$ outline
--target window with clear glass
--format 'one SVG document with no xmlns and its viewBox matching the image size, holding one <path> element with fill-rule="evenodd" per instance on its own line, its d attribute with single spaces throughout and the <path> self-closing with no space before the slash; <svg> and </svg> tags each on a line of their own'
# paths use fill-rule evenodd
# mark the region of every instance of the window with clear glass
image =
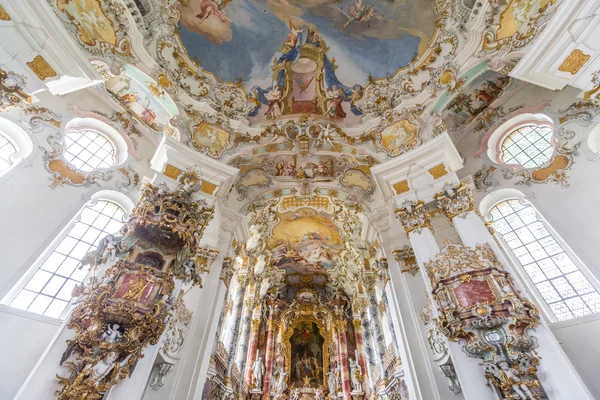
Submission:
<svg viewBox="0 0 600 400">
<path fill-rule="evenodd" d="M 551 127 L 542 125 L 526 125 L 514 130 L 502 141 L 501 150 L 501 160 L 507 164 L 519 164 L 526 168 L 535 168 L 542 165 L 551 159 L 554 149 L 551 140 L 553 130 Z"/>
<path fill-rule="evenodd" d="M 34 274 L 11 302 L 9 306 L 59 319 L 72 297 L 71 294 L 74 287 L 84 281 L 88 272 L 88 268 L 81 268 L 80 261 L 86 253 L 96 248 L 100 240 L 108 234 L 114 234 L 120 230 L 125 212 L 120 206 L 112 202 L 100 200 L 94 205 L 84 207 L 78 220 L 73 226 L 68 233 L 42 262 L 40 266 Z"/>
<path fill-rule="evenodd" d="M 0 172 L 4 171 L 11 167 L 13 163 L 10 159 L 11 155 L 17 152 L 16 148 L 10 140 L 1 133 L 0 134 Z"/>
<path fill-rule="evenodd" d="M 508 200 L 498 203 L 491 211 L 493 228 L 500 234 L 508 247 L 520 264 L 558 321 L 562 321 L 595 313 L 600 312 L 600 293 L 579 268 L 576 261 L 572 259 L 561 243 L 560 239 L 555 237 L 549 231 L 545 222 L 538 220 L 535 210 L 531 204 L 522 204 L 517 200 Z"/>
<path fill-rule="evenodd" d="M 85 171 L 91 171 L 100 168 L 109 168 L 115 164 L 115 148 L 108 138 L 103 135 L 91 130 L 85 130 L 70 133 L 66 135 L 66 151 L 64 155 L 66 161 L 78 170 Z"/>
</svg>

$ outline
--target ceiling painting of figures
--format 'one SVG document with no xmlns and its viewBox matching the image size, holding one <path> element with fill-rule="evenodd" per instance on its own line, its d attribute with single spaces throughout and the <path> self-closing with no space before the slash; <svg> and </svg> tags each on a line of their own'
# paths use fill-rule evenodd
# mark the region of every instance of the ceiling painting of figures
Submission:
<svg viewBox="0 0 600 400">
<path fill-rule="evenodd" d="M 417 3 L 406 1 L 338 0 L 263 0 L 259 1 L 241 0 L 188 0 L 186 6 L 179 2 L 180 20 L 180 37 L 190 56 L 197 58 L 203 68 L 212 72 L 219 78 L 232 82 L 243 76 L 247 88 L 256 85 L 264 86 L 272 84 L 271 64 L 282 57 L 300 41 L 311 44 L 318 44 L 321 39 L 329 48 L 328 57 L 337 61 L 339 79 L 349 85 L 356 83 L 365 84 L 369 73 L 376 77 L 384 77 L 407 65 L 416 54 L 424 51 L 435 30 L 436 13 L 434 0 L 424 0 Z"/>
<path fill-rule="evenodd" d="M 272 236 L 269 242 L 269 246 L 273 251 L 272 261 L 275 266 L 285 269 L 287 273 L 305 275 L 324 274 L 335 265 L 335 259 L 343 247 L 343 243 L 338 229 L 331 219 L 329 214 L 307 207 L 278 214 L 279 222 L 272 232 Z"/>
<path fill-rule="evenodd" d="M 448 105 L 442 114 L 446 127 L 450 130 L 454 130 L 472 121 L 501 95 L 510 82 L 510 78 L 506 76 L 493 71 L 487 71 L 476 78 L 465 87 Z"/>
<path fill-rule="evenodd" d="M 393 75 L 426 49 L 435 32 L 436 22 L 435 0 L 423 0 L 417 4 L 408 1 L 318 0 L 266 0 L 260 1 L 238 0 L 190 0 L 175 5 L 180 14 L 178 34 L 190 58 L 197 60 L 201 68 L 225 81 L 241 83 L 255 105 L 250 115 L 253 123 L 287 114 L 309 113 L 326 115 L 335 120 L 357 121 L 357 116 L 362 114 L 354 103 L 361 97 L 370 77 L 381 78 Z"/>
</svg>

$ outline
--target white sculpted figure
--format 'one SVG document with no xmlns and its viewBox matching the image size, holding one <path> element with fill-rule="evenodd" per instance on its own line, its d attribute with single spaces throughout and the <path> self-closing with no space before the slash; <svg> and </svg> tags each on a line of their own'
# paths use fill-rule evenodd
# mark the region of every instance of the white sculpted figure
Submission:
<svg viewBox="0 0 600 400">
<path fill-rule="evenodd" d="M 119 244 L 117 240 L 113 234 L 109 234 L 102 240 L 99 246 L 102 250 L 101 258 L 104 262 L 107 258 L 110 262 L 115 261 L 117 253 Z"/>
<path fill-rule="evenodd" d="M 259 356 L 259 357 L 254 363 L 252 367 L 253 376 L 254 384 L 255 389 L 258 389 L 262 387 L 262 380 L 265 369 L 264 364 L 262 360 L 262 356 Z"/>
<path fill-rule="evenodd" d="M 334 397 L 337 392 L 337 368 L 333 368 L 327 373 L 328 381 L 328 385 L 329 391 L 331 396 Z"/>
<path fill-rule="evenodd" d="M 117 362 L 117 353 L 113 351 L 107 354 L 105 358 L 101 359 L 93 368 L 90 373 L 90 377 L 97 383 L 103 380 L 113 369 L 118 368 L 116 372 L 126 363 L 130 356 L 129 354 L 125 359 L 124 358 L 121 362 Z"/>
<path fill-rule="evenodd" d="M 298 388 L 296 388 L 291 391 L 291 400 L 299 400 L 300 393 Z"/>
<path fill-rule="evenodd" d="M 315 395 L 315 400 L 323 400 L 323 396 L 324 394 L 322 389 L 321 388 L 317 388 L 314 393 Z"/>
<path fill-rule="evenodd" d="M 276 380 L 274 380 L 274 385 L 273 390 L 277 395 L 281 395 L 287 388 L 287 384 L 285 380 L 286 377 L 288 373 L 283 370 L 284 369 L 279 369 L 278 376 Z"/>
<path fill-rule="evenodd" d="M 120 330 L 120 325 L 116 323 L 114 324 L 108 325 L 108 326 L 102 336 L 102 340 L 107 343 L 114 343 L 120 341 L 122 338 L 122 334 Z"/>
<path fill-rule="evenodd" d="M 352 386 L 353 391 L 360 392 L 362 391 L 362 386 L 361 382 L 362 374 L 362 369 L 358 362 L 351 357 L 349 359 L 350 370 L 350 374 Z"/>
</svg>

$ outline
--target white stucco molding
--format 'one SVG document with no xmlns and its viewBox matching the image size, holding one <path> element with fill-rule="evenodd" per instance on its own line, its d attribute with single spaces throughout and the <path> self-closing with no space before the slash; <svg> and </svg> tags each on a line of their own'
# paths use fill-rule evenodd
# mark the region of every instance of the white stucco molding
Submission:
<svg viewBox="0 0 600 400">
<path fill-rule="evenodd" d="M 216 186 L 215 190 L 212 194 L 199 192 L 200 196 L 206 200 L 209 204 L 213 204 L 217 198 L 222 198 L 228 193 L 235 178 L 239 174 L 239 169 L 228 165 L 200 153 L 184 144 L 179 142 L 172 138 L 164 135 L 150 163 L 151 168 L 159 174 L 153 181 L 157 183 L 164 182 L 171 187 L 176 187 L 179 183 L 167 170 L 167 166 L 174 167 L 182 171 L 193 169 L 198 173 L 200 179 Z"/>
<path fill-rule="evenodd" d="M 397 207 L 406 200 L 422 200 L 426 202 L 432 201 L 435 194 L 439 192 L 446 183 L 459 184 L 459 179 L 455 173 L 464 166 L 462 158 L 446 132 L 403 154 L 379 165 L 370 168 L 385 198 L 394 198 Z"/>
</svg>

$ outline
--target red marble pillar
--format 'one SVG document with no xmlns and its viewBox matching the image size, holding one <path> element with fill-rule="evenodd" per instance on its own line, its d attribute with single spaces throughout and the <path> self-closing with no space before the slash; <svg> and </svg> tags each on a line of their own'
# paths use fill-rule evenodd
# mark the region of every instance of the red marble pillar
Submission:
<svg viewBox="0 0 600 400">
<path fill-rule="evenodd" d="M 354 329 L 357 350 L 358 356 L 358 361 L 364 375 L 368 371 L 367 368 L 366 356 L 362 332 L 362 324 L 360 316 L 354 318 L 352 321 Z M 368 386 L 363 382 L 364 387 Z"/>
<path fill-rule="evenodd" d="M 338 353 L 343 395 L 344 395 L 344 399 L 351 399 L 351 387 L 350 374 L 348 360 L 348 350 L 346 333 L 347 327 L 347 323 L 345 319 L 340 319 L 336 321 L 337 334 L 338 342 Z"/>
<path fill-rule="evenodd" d="M 245 381 L 251 391 L 254 387 L 252 380 L 252 368 L 253 364 L 256 359 L 260 331 L 261 319 L 252 319 L 250 336 L 248 350 L 247 355 L 247 359 L 245 371 Z"/>
<path fill-rule="evenodd" d="M 269 309 L 269 317 L 267 323 L 267 333 L 265 355 L 265 370 L 262 387 L 263 393 L 263 400 L 270 400 L 270 387 L 273 370 L 274 357 L 275 353 L 275 338 L 277 333 L 276 331 L 278 327 L 277 318 L 278 317 L 280 308 L 285 304 L 282 300 L 276 299 L 268 299 L 266 302 Z"/>
</svg>

